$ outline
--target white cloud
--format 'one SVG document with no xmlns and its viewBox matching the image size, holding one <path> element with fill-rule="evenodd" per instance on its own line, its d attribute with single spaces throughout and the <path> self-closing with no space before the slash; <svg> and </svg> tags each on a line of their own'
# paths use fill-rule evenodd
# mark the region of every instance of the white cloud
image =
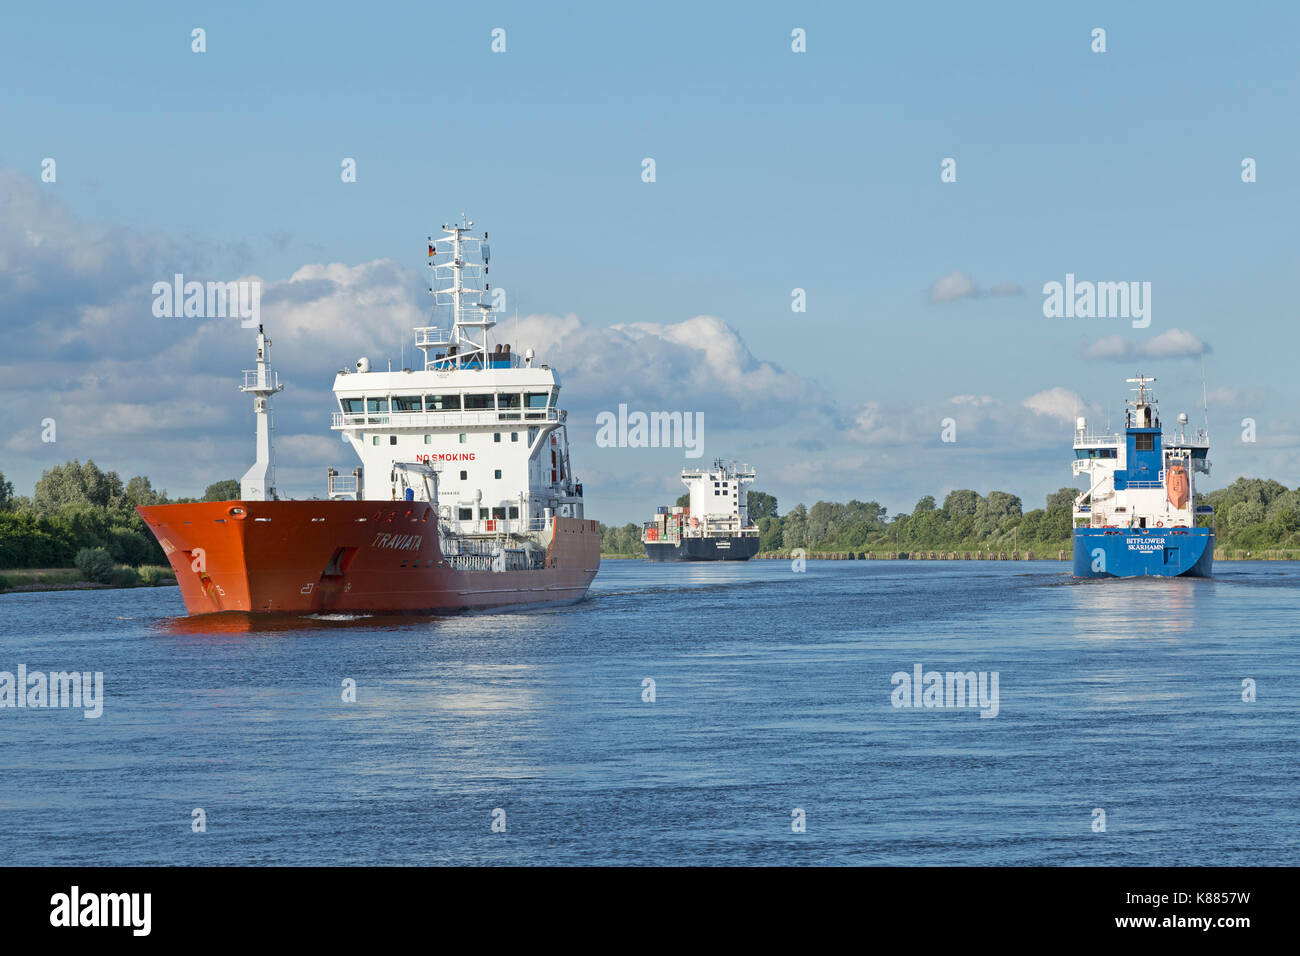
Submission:
<svg viewBox="0 0 1300 956">
<path fill-rule="evenodd" d="M 1085 358 L 1099 360 L 1166 359 L 1196 357 L 1210 352 L 1209 346 L 1193 334 L 1181 329 L 1170 329 L 1150 339 L 1136 340 L 1116 334 L 1099 339 L 1086 348 L 1083 353 Z"/>
<path fill-rule="evenodd" d="M 1078 394 L 1060 386 L 1033 394 L 1021 402 L 1022 406 L 1038 414 L 1056 421 L 1072 423 L 1079 414 L 1088 410 L 1088 406 Z"/>
<path fill-rule="evenodd" d="M 961 271 L 954 271 L 937 280 L 930 289 L 930 302 L 934 304 L 954 301 L 966 298 L 1016 296 L 1024 293 L 1019 284 L 1012 281 L 1001 281 L 982 291 L 968 273 Z"/>
<path fill-rule="evenodd" d="M 935 282 L 931 289 L 930 298 L 930 303 L 940 303 L 975 297 L 978 293 L 977 287 L 969 274 L 959 271 L 955 271 L 944 276 Z"/>
</svg>

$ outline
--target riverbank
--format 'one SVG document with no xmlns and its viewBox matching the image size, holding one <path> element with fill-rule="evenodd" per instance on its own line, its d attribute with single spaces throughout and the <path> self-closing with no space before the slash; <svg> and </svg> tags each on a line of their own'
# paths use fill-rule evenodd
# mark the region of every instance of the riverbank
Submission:
<svg viewBox="0 0 1300 956">
<path fill-rule="evenodd" d="M 801 557 L 807 560 L 932 560 L 1027 561 L 1034 560 L 1063 561 L 1072 560 L 1072 551 L 1068 549 L 1042 551 L 889 551 L 796 553 L 787 551 L 775 552 L 761 552 L 755 556 L 755 560 L 792 560 Z M 1300 549 L 1272 549 L 1254 552 L 1241 549 L 1217 549 L 1214 554 L 1215 561 L 1300 561 Z"/>
<path fill-rule="evenodd" d="M 120 583 L 108 583 L 92 582 L 82 579 L 81 572 L 75 568 L 29 569 L 15 569 L 0 571 L 0 593 L 12 593 L 82 590 L 111 590 L 138 587 L 173 586 L 177 583 L 173 572 L 170 567 L 144 566 L 138 569 L 134 580 Z"/>
<path fill-rule="evenodd" d="M 787 551 L 759 552 L 752 560 L 792 560 L 801 557 L 807 560 L 963 560 L 986 561 L 1028 561 L 1032 560 L 1067 561 L 1072 559 L 1072 553 L 1068 548 L 1051 551 L 913 551 L 818 552 L 798 553 Z M 1300 561 L 1300 549 L 1271 549 L 1260 551 L 1250 551 L 1239 549 L 1218 549 L 1214 555 L 1215 561 Z M 645 554 L 601 554 L 601 560 L 645 560 Z"/>
</svg>

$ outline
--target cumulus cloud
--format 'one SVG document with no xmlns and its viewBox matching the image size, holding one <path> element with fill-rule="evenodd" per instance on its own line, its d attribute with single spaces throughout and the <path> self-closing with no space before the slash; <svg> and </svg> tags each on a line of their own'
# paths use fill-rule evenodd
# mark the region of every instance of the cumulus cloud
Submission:
<svg viewBox="0 0 1300 956">
<path fill-rule="evenodd" d="M 1236 408 L 1253 407 L 1272 404 L 1277 400 L 1271 397 L 1268 390 L 1256 387 L 1242 388 L 1230 386 L 1221 386 L 1209 390 L 1206 397 L 1208 404 L 1212 407 Z"/>
<path fill-rule="evenodd" d="M 567 403 L 583 409 L 609 409 L 623 401 L 661 409 L 753 414 L 772 407 L 773 402 L 828 412 L 826 399 L 819 386 L 753 355 L 737 331 L 718 317 L 703 315 L 668 324 L 630 323 L 598 328 L 571 314 L 563 316 L 531 315 L 501 327 L 502 337 L 514 341 L 513 349 L 534 348 L 538 361 L 551 363 L 572 386 L 564 385 Z"/>
<path fill-rule="evenodd" d="M 975 297 L 979 292 L 972 278 L 966 273 L 959 271 L 955 271 L 944 276 L 935 282 L 930 291 L 930 303 L 940 303 L 954 301 L 965 298 Z"/>
<path fill-rule="evenodd" d="M 1102 338 L 1083 349 L 1083 358 L 1094 360 L 1170 359 L 1198 357 L 1211 351 L 1209 345 L 1191 333 L 1180 329 L 1170 329 L 1157 336 L 1144 340 L 1135 340 L 1118 334 Z"/>
<path fill-rule="evenodd" d="M 933 284 L 930 291 L 930 303 L 935 304 L 983 296 L 1014 296 L 1021 295 L 1023 290 L 1017 283 L 1009 281 L 999 282 L 982 291 L 968 273 L 961 271 L 955 271 L 942 277 Z"/>
<path fill-rule="evenodd" d="M 1078 394 L 1060 386 L 1038 392 L 1023 400 L 1021 405 L 1038 415 L 1057 421 L 1072 423 L 1081 411 L 1087 410 L 1088 406 Z"/>
</svg>

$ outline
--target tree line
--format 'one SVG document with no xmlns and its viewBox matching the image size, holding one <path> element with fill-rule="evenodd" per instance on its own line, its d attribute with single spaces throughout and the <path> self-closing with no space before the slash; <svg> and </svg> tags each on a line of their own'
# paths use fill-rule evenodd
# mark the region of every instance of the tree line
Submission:
<svg viewBox="0 0 1300 956">
<path fill-rule="evenodd" d="M 168 564 L 161 548 L 136 511 L 135 506 L 175 503 L 198 500 L 217 501 L 239 497 L 239 481 L 225 480 L 209 485 L 202 499 L 187 498 L 169 499 L 166 492 L 155 490 L 147 477 L 135 476 L 124 482 L 115 471 L 103 471 L 92 461 L 73 461 L 47 469 L 36 483 L 31 498 L 15 495 L 13 485 L 0 473 L 0 569 L 72 568 L 82 549 L 103 549 L 116 564 L 134 567 Z"/>
<path fill-rule="evenodd" d="M 951 491 L 940 505 L 933 496 L 923 496 L 910 512 L 890 516 L 878 502 L 853 499 L 846 503 L 819 501 L 810 506 L 799 504 L 784 515 L 778 514 L 776 498 L 759 490 L 748 492 L 749 513 L 760 532 L 760 546 L 762 551 L 790 551 L 800 547 L 810 552 L 884 551 L 1032 551 L 1042 555 L 1071 550 L 1072 508 L 1080 489 L 1066 486 L 1047 496 L 1043 507 L 1024 511 L 1020 497 L 1000 490 L 983 495 L 968 489 Z M 1240 478 L 1228 487 L 1200 495 L 1200 503 L 1215 507 L 1216 548 L 1257 551 L 1300 547 L 1300 488 L 1292 489 L 1269 479 Z M 629 523 L 621 527 L 600 525 L 603 554 L 644 555 L 639 524 Z M 676 504 L 686 506 L 690 498 L 684 495 Z"/>
</svg>

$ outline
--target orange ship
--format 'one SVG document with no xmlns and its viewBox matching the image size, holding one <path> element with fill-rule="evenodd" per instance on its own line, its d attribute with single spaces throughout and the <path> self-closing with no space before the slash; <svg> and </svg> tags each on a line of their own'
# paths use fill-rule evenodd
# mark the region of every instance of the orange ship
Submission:
<svg viewBox="0 0 1300 956">
<path fill-rule="evenodd" d="M 522 358 L 506 343 L 489 350 L 490 308 L 476 299 L 491 290 L 465 283 L 487 273 L 487 238 L 468 235 L 472 222 L 443 227 L 446 237 L 428 240 L 437 302 L 451 307 L 451 329 L 416 328 L 416 346 L 424 352 L 424 368 L 373 373 L 365 357 L 356 362 L 356 372 L 340 372 L 333 387 L 339 409 L 331 422 L 363 460 L 349 477 L 329 468 L 327 499 L 282 500 L 275 489 L 268 402 L 282 387 L 268 363 L 269 341 L 259 325 L 256 369 L 244 373 L 243 391 L 253 396 L 257 425 L 257 459 L 241 481 L 240 500 L 138 507 L 176 572 L 187 613 L 432 612 L 507 606 L 564 604 L 582 600 L 599 568 L 600 526 L 583 516 L 582 486 L 571 473 L 564 412 L 557 407 L 559 376 L 528 350 Z M 479 244 L 482 266 L 467 261 L 472 244 Z"/>
<path fill-rule="evenodd" d="M 598 523 L 587 519 L 554 518 L 549 544 L 536 567 L 528 567 L 529 550 L 502 548 L 497 555 L 461 554 L 446 556 L 441 549 L 435 511 L 428 503 L 347 501 L 243 501 L 144 506 L 137 509 L 155 534 L 175 571 L 187 611 L 190 615 L 226 611 L 311 613 L 328 612 L 424 612 L 515 605 L 570 603 L 583 598 L 599 567 L 600 537 Z"/>
</svg>

